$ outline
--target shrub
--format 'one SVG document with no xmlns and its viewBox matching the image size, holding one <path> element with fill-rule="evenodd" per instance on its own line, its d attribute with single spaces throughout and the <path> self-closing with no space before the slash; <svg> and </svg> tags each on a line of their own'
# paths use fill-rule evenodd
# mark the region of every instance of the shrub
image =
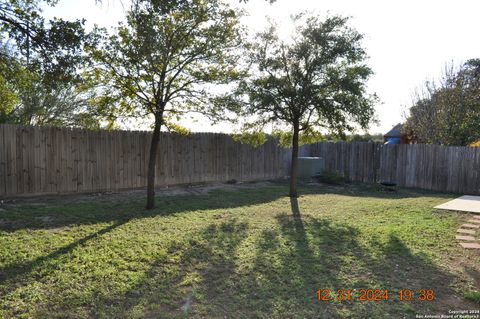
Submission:
<svg viewBox="0 0 480 319">
<path fill-rule="evenodd" d="M 314 176 L 320 182 L 328 184 L 341 185 L 349 181 L 341 174 L 337 171 L 333 170 L 325 170 L 321 173 Z"/>
</svg>

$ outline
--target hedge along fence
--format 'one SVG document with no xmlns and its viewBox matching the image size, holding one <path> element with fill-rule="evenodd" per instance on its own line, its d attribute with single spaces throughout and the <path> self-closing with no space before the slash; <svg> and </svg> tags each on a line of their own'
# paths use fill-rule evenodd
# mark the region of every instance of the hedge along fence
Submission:
<svg viewBox="0 0 480 319">
<path fill-rule="evenodd" d="M 9 125 L 0 125 L 0 197 L 12 196 L 105 191 L 146 187 L 148 161 L 151 133 L 134 131 L 93 131 L 74 129 Z M 256 148 L 234 141 L 230 135 L 209 133 L 198 133 L 185 135 L 162 133 L 157 159 L 156 178 L 156 186 L 206 182 L 222 182 L 234 179 L 241 181 L 266 180 L 288 176 L 291 149 L 280 148 L 271 137 L 266 144 Z"/>
<path fill-rule="evenodd" d="M 311 155 L 325 158 L 325 168 L 337 171 L 353 181 L 370 182 L 392 181 L 401 186 L 446 192 L 480 195 L 480 148 L 417 144 L 407 145 L 386 145 L 362 142 L 344 143 L 321 142 L 307 146 Z"/>
</svg>

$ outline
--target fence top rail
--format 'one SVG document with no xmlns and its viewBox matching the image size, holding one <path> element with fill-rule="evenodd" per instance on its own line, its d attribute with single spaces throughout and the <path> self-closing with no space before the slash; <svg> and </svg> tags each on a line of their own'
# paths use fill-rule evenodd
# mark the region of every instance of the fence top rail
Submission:
<svg viewBox="0 0 480 319">
<path fill-rule="evenodd" d="M 86 132 L 103 133 L 110 134 L 108 133 L 135 134 L 152 134 L 152 131 L 144 130 L 134 130 L 112 129 L 90 129 L 71 127 L 45 126 L 32 125 L 12 124 L 0 124 L 0 128 L 3 127 L 7 127 L 13 130 L 33 129 L 40 130 L 55 130 L 69 132 Z M 237 134 L 232 133 L 212 132 L 190 132 L 185 134 L 176 132 L 162 131 L 160 134 L 170 136 L 220 136 L 233 137 Z M 269 134 L 266 134 L 268 140 L 274 139 L 276 140 L 278 139 Z M 243 142 L 239 141 L 243 144 Z"/>
</svg>

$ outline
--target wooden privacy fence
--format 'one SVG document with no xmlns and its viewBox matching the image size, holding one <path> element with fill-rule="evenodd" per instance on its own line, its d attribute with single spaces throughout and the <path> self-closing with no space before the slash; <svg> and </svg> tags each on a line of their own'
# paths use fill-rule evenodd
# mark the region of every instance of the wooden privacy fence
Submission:
<svg viewBox="0 0 480 319">
<path fill-rule="evenodd" d="M 146 187 L 147 166 L 151 136 L 150 132 L 120 131 L 92 131 L 73 129 L 8 125 L 0 125 L 0 198 L 11 196 L 105 191 Z M 370 182 L 393 181 L 402 186 L 467 194 L 480 194 L 480 148 L 456 147 L 417 144 L 413 145 L 386 145 L 367 143 L 322 142 L 303 146 L 300 150 L 300 156 L 319 156 L 325 159 L 326 168 L 337 171 L 354 181 Z M 291 150 L 279 147 L 274 139 L 270 138 L 267 143 L 256 148 L 234 141 L 228 134 L 198 133 L 186 135 L 162 133 L 157 159 L 156 186 L 208 182 L 222 182 L 234 179 L 241 181 L 273 179 L 288 176 Z"/>
<path fill-rule="evenodd" d="M 326 169 L 335 170 L 354 181 L 370 182 L 391 181 L 397 182 L 399 186 L 412 187 L 430 190 L 468 194 L 480 194 L 480 148 L 443 146 L 437 145 L 414 144 L 410 145 L 386 145 L 362 142 L 344 143 L 321 142 L 307 146 L 311 155 L 325 158 Z"/>
<path fill-rule="evenodd" d="M 150 132 L 114 131 L 92 131 L 73 129 L 8 125 L 0 125 L 0 197 L 22 195 L 105 191 L 146 187 L 146 182 L 148 158 L 151 136 Z M 267 143 L 256 148 L 234 141 L 228 134 L 198 133 L 185 136 L 177 134 L 164 133 L 161 137 L 157 160 L 156 181 L 157 186 L 192 183 L 223 181 L 234 179 L 241 181 L 273 179 L 288 175 L 288 166 L 291 150 L 278 147 L 274 139 L 269 139 Z"/>
</svg>

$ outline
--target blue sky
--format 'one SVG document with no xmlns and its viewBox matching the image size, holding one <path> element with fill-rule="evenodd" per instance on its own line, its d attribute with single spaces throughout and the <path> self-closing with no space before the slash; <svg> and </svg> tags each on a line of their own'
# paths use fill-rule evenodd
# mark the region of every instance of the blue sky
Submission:
<svg viewBox="0 0 480 319">
<path fill-rule="evenodd" d="M 478 42 L 480 1 L 474 0 L 442 1 L 422 0 L 386 1 L 374 0 L 279 0 L 271 5 L 262 0 L 251 0 L 246 4 L 241 6 L 250 14 L 243 20 L 253 32 L 263 29 L 266 24 L 266 15 L 281 23 L 284 36 L 290 33 L 289 23 L 282 23 L 288 20 L 290 14 L 307 10 L 323 14 L 339 14 L 352 17 L 350 24 L 365 35 L 364 45 L 370 57 L 369 64 L 375 73 L 369 83 L 370 92 L 376 92 L 382 102 L 376 106 L 377 114 L 380 124 L 371 127 L 370 133 L 387 132 L 392 126 L 401 121 L 410 104 L 412 93 L 424 80 L 438 77 L 447 62 L 461 63 L 470 58 L 480 58 L 480 40 Z M 124 16 L 124 8 L 119 0 L 104 0 L 103 5 L 94 5 L 94 0 L 60 0 L 56 7 L 44 9 L 48 17 L 58 16 L 66 19 L 85 18 L 89 27 L 95 24 L 107 27 L 115 25 Z M 198 122 L 189 120 L 182 123 L 193 131 L 205 131 L 205 119 L 197 118 Z M 232 132 L 232 125 L 220 124 L 213 126 L 208 126 L 210 131 Z M 232 0 L 231 3 L 238 5 L 238 1 Z M 122 1 L 128 7 L 127 0 Z"/>
</svg>

